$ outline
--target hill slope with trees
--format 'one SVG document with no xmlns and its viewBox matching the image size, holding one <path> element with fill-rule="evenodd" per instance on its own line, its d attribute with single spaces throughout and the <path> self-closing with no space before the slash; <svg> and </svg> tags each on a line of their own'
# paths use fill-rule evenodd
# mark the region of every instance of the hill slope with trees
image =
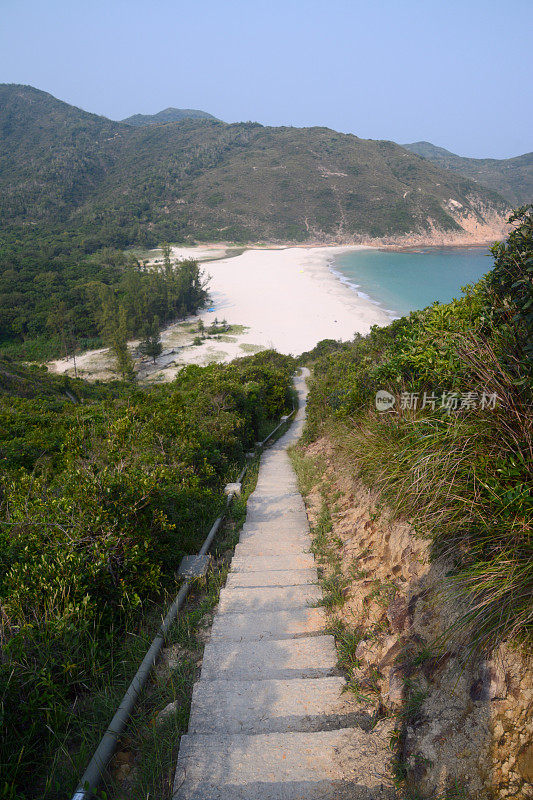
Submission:
<svg viewBox="0 0 533 800">
<path fill-rule="evenodd" d="M 22 230 L 60 227 L 73 234 L 86 250 L 104 245 L 150 244 L 183 238 L 238 240 L 351 240 L 435 231 L 460 231 L 466 218 L 482 224 L 504 215 L 508 205 L 499 195 L 418 158 L 392 142 L 368 140 L 322 128 L 268 128 L 255 123 L 227 124 L 211 119 L 185 119 L 174 124 L 136 127 L 114 122 L 77 109 L 31 87 L 4 84 L 0 89 L 1 160 L 0 165 L 1 212 L 4 228 Z"/>
<path fill-rule="evenodd" d="M 44 357 L 44 349 L 35 350 L 33 342 L 39 340 L 50 357 L 50 331 L 56 338 L 55 353 L 66 326 L 59 321 L 67 315 L 70 336 L 83 346 L 96 345 L 104 327 L 95 320 L 94 295 L 114 297 L 124 305 L 141 284 L 150 309 L 146 322 L 168 319 L 170 312 L 195 311 L 202 293 L 195 290 L 195 303 L 183 300 L 183 269 L 167 276 L 173 284 L 150 293 L 143 265 L 117 251 L 133 246 L 152 247 L 171 241 L 366 242 L 383 238 L 393 241 L 408 234 L 428 238 L 480 232 L 499 238 L 509 205 L 501 196 L 409 152 L 393 142 L 368 140 L 322 128 L 265 127 L 256 123 L 227 124 L 215 119 L 184 119 L 163 124 L 130 125 L 118 122 L 78 109 L 30 86 L 0 85 L 0 346 L 16 347 L 18 356 Z M 140 334 L 136 311 L 125 324 L 131 334 Z M 196 271 L 188 272 L 191 287 L 200 279 Z M 164 298 L 174 291 L 175 303 Z"/>
<path fill-rule="evenodd" d="M 136 114 L 122 120 L 124 124 L 140 127 L 151 124 L 162 124 L 179 121 L 189 118 L 198 119 L 217 119 L 212 115 L 203 111 L 195 109 L 181 109 L 170 107 L 152 115 Z"/>
<path fill-rule="evenodd" d="M 406 149 L 428 160 L 441 168 L 453 171 L 490 189 L 497 192 L 512 204 L 517 205 L 528 203 L 533 200 L 533 151 L 510 159 L 482 159 L 461 157 L 445 149 L 424 141 L 401 145 Z"/>
</svg>

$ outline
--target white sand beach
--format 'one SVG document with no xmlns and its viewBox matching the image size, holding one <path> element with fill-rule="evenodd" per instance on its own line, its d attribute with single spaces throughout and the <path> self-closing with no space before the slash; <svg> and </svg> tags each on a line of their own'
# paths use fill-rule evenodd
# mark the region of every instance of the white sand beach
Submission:
<svg viewBox="0 0 533 800">
<path fill-rule="evenodd" d="M 323 339 L 350 340 L 356 332 L 366 334 L 372 325 L 388 325 L 391 320 L 384 310 L 360 296 L 337 277 L 329 268 L 330 261 L 335 254 L 362 247 L 291 247 L 275 249 L 253 248 L 233 257 L 211 260 L 226 253 L 222 248 L 205 246 L 197 248 L 173 247 L 173 258 L 196 258 L 205 263 L 203 268 L 209 276 L 210 301 L 205 310 L 183 322 L 170 325 L 162 333 L 163 352 L 155 365 L 146 360 L 138 363 L 140 379 L 152 381 L 170 381 L 184 364 L 193 363 L 227 362 L 237 357 L 272 347 L 282 353 L 297 355 L 312 348 Z M 78 375 L 88 378 L 106 378 L 112 376 L 111 363 L 107 350 L 85 352 L 77 357 Z M 216 320 L 226 320 L 231 327 L 226 335 L 207 337 L 199 344 L 193 345 L 199 318 L 207 329 Z M 73 374 L 73 361 L 61 359 L 48 364 L 53 371 Z"/>
<path fill-rule="evenodd" d="M 209 263 L 205 268 L 210 277 L 210 289 L 213 311 L 200 313 L 204 323 L 209 325 L 215 317 L 224 318 L 229 322 L 247 326 L 255 344 L 273 348 L 281 352 L 296 355 L 313 347 L 319 341 L 326 338 L 350 340 L 356 332 L 367 333 L 373 324 L 388 324 L 391 320 L 382 309 L 361 297 L 337 278 L 328 267 L 328 263 L 334 254 L 349 249 L 363 249 L 355 247 L 350 248 L 328 247 L 303 248 L 294 247 L 278 250 L 251 249 L 237 257 Z"/>
</svg>

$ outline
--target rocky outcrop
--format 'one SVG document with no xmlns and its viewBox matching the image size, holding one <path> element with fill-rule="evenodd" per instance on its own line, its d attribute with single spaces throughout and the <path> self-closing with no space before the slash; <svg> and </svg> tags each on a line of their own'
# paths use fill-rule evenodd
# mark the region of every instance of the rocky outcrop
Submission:
<svg viewBox="0 0 533 800">
<path fill-rule="evenodd" d="M 406 521 L 399 521 L 378 503 L 378 498 L 344 468 L 330 441 L 324 438 L 306 447 L 305 456 L 320 464 L 321 480 L 307 496 L 309 518 L 317 520 L 327 499 L 336 498 L 330 505 L 331 521 L 330 543 L 339 557 L 333 568 L 331 558 L 324 566 L 326 578 L 335 571 L 342 576 L 344 603 L 331 610 L 334 618 L 359 636 L 350 683 L 360 692 L 373 692 L 380 712 L 397 718 L 399 776 L 403 776 L 406 788 L 429 800 L 438 797 L 459 797 L 480 800 L 521 799 L 533 797 L 533 679 L 530 661 L 520 649 L 506 642 L 484 659 L 476 653 L 471 642 L 449 630 L 464 610 L 459 600 L 443 590 L 443 579 L 450 565 L 442 558 L 431 562 L 428 541 L 420 537 Z"/>
</svg>

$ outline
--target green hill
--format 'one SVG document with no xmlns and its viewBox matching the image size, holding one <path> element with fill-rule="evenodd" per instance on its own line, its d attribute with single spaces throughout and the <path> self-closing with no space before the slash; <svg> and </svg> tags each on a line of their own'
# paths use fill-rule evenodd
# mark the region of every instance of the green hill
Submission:
<svg viewBox="0 0 533 800">
<path fill-rule="evenodd" d="M 152 115 L 135 114 L 121 121 L 125 124 L 140 127 L 152 124 L 162 124 L 180 121 L 187 118 L 198 119 L 217 119 L 209 113 L 200 110 L 192 109 L 181 109 L 170 107 Z"/>
<path fill-rule="evenodd" d="M 478 159 L 461 157 L 443 148 L 438 147 L 428 142 L 421 141 L 402 145 L 406 149 L 430 161 L 439 167 L 453 171 L 498 193 L 509 201 L 514 206 L 531 202 L 533 198 L 533 151 L 510 159 Z"/>
<path fill-rule="evenodd" d="M 226 124 L 214 119 L 186 119 L 171 125 L 132 126 L 111 121 L 75 108 L 31 87 L 15 85 L 0 86 L 0 210 L 4 230 L 73 237 L 85 251 L 105 245 L 156 244 L 162 239 L 289 240 L 356 241 L 364 238 L 439 231 L 460 231 L 466 217 L 481 225 L 507 213 L 507 203 L 495 193 L 419 158 L 392 142 L 368 140 L 322 128 L 272 128 L 253 123 Z"/>
<path fill-rule="evenodd" d="M 42 221 L 62 222 L 67 220 L 73 209 L 93 193 L 112 165 L 113 159 L 109 144 L 122 126 L 105 118 L 84 111 L 55 99 L 50 95 L 28 86 L 2 85 L 0 91 L 0 184 L 1 188 L 0 215 L 4 225 L 14 222 L 34 225 Z"/>
</svg>

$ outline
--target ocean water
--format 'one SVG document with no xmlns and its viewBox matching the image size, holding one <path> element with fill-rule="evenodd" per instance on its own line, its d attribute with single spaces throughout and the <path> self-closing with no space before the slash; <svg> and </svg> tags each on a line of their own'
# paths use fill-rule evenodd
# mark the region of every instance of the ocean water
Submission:
<svg viewBox="0 0 533 800">
<path fill-rule="evenodd" d="M 474 283 L 492 268 L 493 261 L 488 249 L 480 247 L 447 247 L 418 248 L 399 252 L 387 250 L 364 250 L 348 252 L 334 257 L 330 267 L 341 279 L 363 296 L 378 304 L 395 317 L 406 315 L 411 311 L 423 308 L 435 301 L 447 302 L 462 295 L 461 287 Z"/>
</svg>

